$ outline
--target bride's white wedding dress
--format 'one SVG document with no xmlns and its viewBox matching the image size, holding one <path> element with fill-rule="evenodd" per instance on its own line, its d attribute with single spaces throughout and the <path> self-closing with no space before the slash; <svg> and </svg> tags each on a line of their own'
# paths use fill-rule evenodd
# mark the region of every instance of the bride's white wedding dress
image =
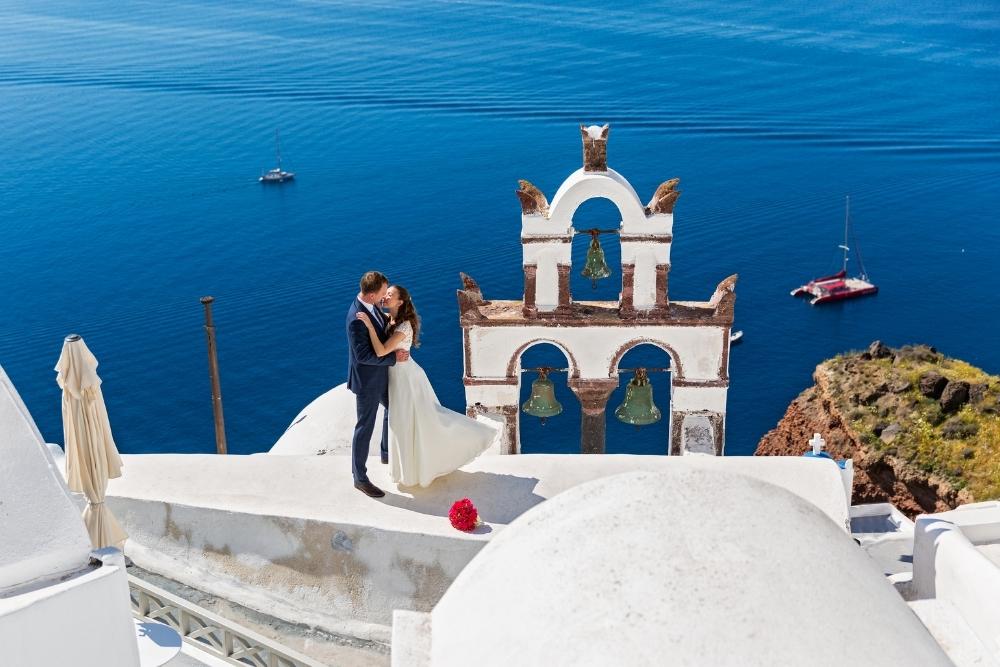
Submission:
<svg viewBox="0 0 1000 667">
<path fill-rule="evenodd" d="M 476 420 L 441 406 L 424 371 L 412 358 L 389 367 L 389 461 L 391 478 L 395 483 L 405 486 L 428 486 L 435 478 L 445 475 L 470 462 L 487 449 L 499 435 L 499 428 Z M 408 321 L 398 324 L 396 331 L 404 333 L 404 339 L 400 347 L 409 351 L 412 344 L 412 328 Z"/>
</svg>

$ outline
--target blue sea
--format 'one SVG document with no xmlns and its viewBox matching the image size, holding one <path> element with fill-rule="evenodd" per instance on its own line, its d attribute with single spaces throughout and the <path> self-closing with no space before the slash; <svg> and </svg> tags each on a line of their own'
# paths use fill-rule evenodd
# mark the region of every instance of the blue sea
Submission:
<svg viewBox="0 0 1000 667">
<path fill-rule="evenodd" d="M 922 341 L 994 373 L 1000 372 L 1000 319 L 996 268 L 1000 255 L 1000 11 L 995 3 L 869 0 L 854 2 L 693 0 L 681 3 L 407 2 L 142 2 L 0 3 L 0 359 L 48 441 L 62 442 L 59 392 L 53 371 L 65 334 L 79 332 L 96 355 L 117 445 L 123 453 L 215 451 L 201 295 L 213 295 L 229 450 L 241 454 L 266 451 L 305 404 L 345 378 L 344 315 L 363 271 L 377 267 L 411 290 L 424 321 L 423 345 L 416 353 L 446 406 L 463 410 L 461 334 L 455 297 L 460 270 L 475 276 L 488 298 L 520 298 L 523 287 L 516 179 L 528 178 L 550 196 L 581 161 L 578 123 L 610 123 L 609 164 L 631 181 L 644 201 L 666 178 L 680 177 L 683 194 L 676 209 L 669 292 L 673 300 L 707 300 L 721 278 L 739 272 L 735 324 L 746 336 L 731 354 L 727 454 L 750 454 L 825 358 L 881 339 L 892 346 Z M 845 195 L 866 269 L 881 288 L 879 296 L 820 308 L 789 297 L 790 288 L 839 267 Z M 526 452 L 578 452 L 579 404 L 558 374 L 555 387 L 565 412 L 544 426 L 526 417 L 522 433 Z M 665 453 L 667 421 L 639 430 L 608 419 L 608 452 Z M 573 248 L 573 293 L 579 298 L 617 298 L 620 272 L 594 290 L 580 274 L 588 240 L 579 236 Z M 265 188 L 256 177 L 274 164 L 274 129 L 280 128 L 284 166 L 298 173 L 294 184 Z M 576 218 L 582 226 L 617 226 L 618 210 L 599 199 L 581 206 Z M 525 366 L 566 364 L 554 347 L 534 347 L 524 355 Z M 621 365 L 667 366 L 666 353 L 639 347 Z M 654 375 L 655 401 L 667 413 L 669 377 Z M 616 239 L 604 237 L 609 264 L 620 257 Z M 623 399 L 624 383 L 611 398 L 609 412 Z"/>
</svg>

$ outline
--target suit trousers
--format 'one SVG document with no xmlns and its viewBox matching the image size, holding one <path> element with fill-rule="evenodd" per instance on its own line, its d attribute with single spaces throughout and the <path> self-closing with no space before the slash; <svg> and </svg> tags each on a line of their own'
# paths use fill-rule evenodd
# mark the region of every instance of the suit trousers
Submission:
<svg viewBox="0 0 1000 667">
<path fill-rule="evenodd" d="M 380 448 L 381 460 L 388 461 L 388 385 L 381 393 L 369 392 L 356 393 L 357 422 L 354 433 L 352 445 L 352 452 L 353 458 L 352 467 L 354 482 L 369 481 L 366 465 L 369 453 L 370 443 L 373 432 L 379 403 L 385 407 Z"/>
</svg>

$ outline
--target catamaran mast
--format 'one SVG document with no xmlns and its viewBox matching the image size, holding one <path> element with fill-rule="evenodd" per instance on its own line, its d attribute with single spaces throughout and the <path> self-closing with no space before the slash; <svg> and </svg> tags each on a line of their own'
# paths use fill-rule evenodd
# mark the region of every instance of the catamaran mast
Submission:
<svg viewBox="0 0 1000 667">
<path fill-rule="evenodd" d="M 845 236 L 843 245 L 838 246 L 844 251 L 843 258 L 842 270 L 846 273 L 848 258 L 848 254 L 849 250 L 848 243 L 849 217 L 849 195 L 846 196 L 845 221 Z"/>
</svg>

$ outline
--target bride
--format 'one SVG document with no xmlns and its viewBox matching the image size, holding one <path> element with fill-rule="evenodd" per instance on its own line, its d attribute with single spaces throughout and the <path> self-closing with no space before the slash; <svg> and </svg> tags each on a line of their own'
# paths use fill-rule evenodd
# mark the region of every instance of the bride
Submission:
<svg viewBox="0 0 1000 667">
<path fill-rule="evenodd" d="M 389 367 L 389 431 L 390 473 L 393 481 L 402 486 L 427 486 L 436 478 L 449 473 L 473 460 L 489 447 L 498 435 L 498 429 L 441 406 L 424 371 L 411 357 L 409 361 Z M 419 319 L 408 291 L 398 284 L 388 288 L 384 302 L 392 317 L 388 328 L 389 338 L 382 344 L 367 313 L 357 315 L 367 328 L 376 354 L 381 357 L 400 349 L 408 350 L 419 345 Z"/>
</svg>

